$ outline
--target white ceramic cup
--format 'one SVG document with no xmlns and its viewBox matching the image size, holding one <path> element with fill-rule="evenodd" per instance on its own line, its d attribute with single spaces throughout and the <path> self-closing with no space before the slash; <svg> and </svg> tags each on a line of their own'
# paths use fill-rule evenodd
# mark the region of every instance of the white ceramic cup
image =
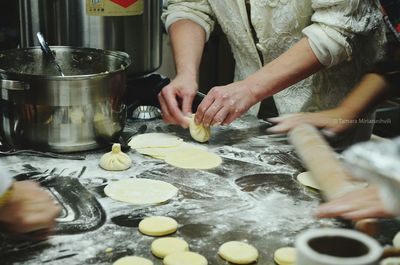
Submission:
<svg viewBox="0 0 400 265">
<path fill-rule="evenodd" d="M 321 228 L 308 230 L 299 235 L 296 240 L 296 244 L 297 256 L 296 265 L 377 265 L 382 253 L 382 248 L 376 240 L 362 233 L 353 230 L 336 228 Z"/>
</svg>

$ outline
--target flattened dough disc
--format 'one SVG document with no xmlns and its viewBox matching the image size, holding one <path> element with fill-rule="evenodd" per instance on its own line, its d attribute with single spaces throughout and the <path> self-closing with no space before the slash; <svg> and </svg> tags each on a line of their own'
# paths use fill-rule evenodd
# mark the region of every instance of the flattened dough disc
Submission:
<svg viewBox="0 0 400 265">
<path fill-rule="evenodd" d="M 159 148 L 170 147 L 174 147 L 180 145 L 183 141 L 182 139 L 176 136 L 168 134 L 162 133 L 149 133 L 145 134 L 141 134 L 134 137 L 133 137 L 129 143 L 130 146 L 135 149 L 144 148 L 155 147 Z"/>
<path fill-rule="evenodd" d="M 167 235 L 173 233 L 177 230 L 178 226 L 178 224 L 173 218 L 162 216 L 151 216 L 153 217 L 148 217 L 144 219 L 139 223 L 139 227 L 138 228 L 140 232 L 146 235 L 153 236 L 162 236 Z"/>
<path fill-rule="evenodd" d="M 236 264 L 250 264 L 256 261 L 259 255 L 257 249 L 250 245 L 246 243 L 237 241 L 231 241 L 224 243 L 219 249 L 218 254 L 224 259 L 229 262 Z"/>
<path fill-rule="evenodd" d="M 310 173 L 311 172 L 302 172 L 304 173 L 300 173 L 297 177 L 297 179 L 302 185 L 313 188 L 314 189 L 321 190 L 321 187 L 315 182 Z"/>
<path fill-rule="evenodd" d="M 180 152 L 185 149 L 193 149 L 206 150 L 208 149 L 202 146 L 190 144 L 183 142 L 179 145 L 174 147 L 161 147 L 143 148 L 137 149 L 138 152 L 142 154 L 150 156 L 155 158 L 164 159 L 169 154 L 177 152 Z"/>
<path fill-rule="evenodd" d="M 177 252 L 182 252 L 187 251 L 189 250 L 189 246 L 187 242 L 182 239 L 173 237 L 165 237 L 163 238 L 157 239 L 152 242 L 151 246 L 151 250 L 152 252 L 156 257 L 163 258 L 170 254 Z"/>
<path fill-rule="evenodd" d="M 112 264 L 115 265 L 153 265 L 153 262 L 147 259 L 141 257 L 133 256 L 128 256 L 119 259 Z"/>
<path fill-rule="evenodd" d="M 126 179 L 113 182 L 107 185 L 104 189 L 105 194 L 111 198 L 116 200 L 133 204 L 137 205 L 150 204 L 157 204 L 165 202 L 177 195 L 178 189 L 174 186 L 166 182 L 157 180 L 139 178 L 136 179 Z"/>
<path fill-rule="evenodd" d="M 222 161 L 221 157 L 213 153 L 207 151 L 196 149 L 187 148 L 178 152 L 171 153 L 166 156 L 165 162 L 176 167 L 188 169 L 209 169 L 214 168 L 220 165 Z"/>
<path fill-rule="evenodd" d="M 208 263 L 206 259 L 201 255 L 197 253 L 191 252 L 177 252 L 169 255 L 165 257 L 163 261 L 164 265 L 207 265 Z"/>
<path fill-rule="evenodd" d="M 295 248 L 289 247 L 284 247 L 277 250 L 276 250 L 274 254 L 274 258 L 275 262 L 279 265 L 294 265 L 296 261 L 296 252 Z"/>
</svg>

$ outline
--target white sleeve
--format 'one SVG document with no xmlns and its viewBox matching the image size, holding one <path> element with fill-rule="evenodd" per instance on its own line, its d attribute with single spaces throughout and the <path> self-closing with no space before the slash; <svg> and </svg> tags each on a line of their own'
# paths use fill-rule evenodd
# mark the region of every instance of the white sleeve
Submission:
<svg viewBox="0 0 400 265">
<path fill-rule="evenodd" d="M 0 178 L 0 196 L 4 194 L 9 188 L 12 184 L 13 180 L 12 176 L 8 170 L 6 168 L 3 162 L 0 161 L 0 171 L 1 169 Z"/>
<path fill-rule="evenodd" d="M 206 40 L 208 40 L 210 35 L 213 30 L 215 25 L 213 12 L 207 0 L 193 0 L 189 1 L 181 0 L 167 0 L 167 9 L 163 12 L 162 16 L 167 32 L 171 25 L 175 22 L 179 20 L 186 19 L 193 21 L 199 25 L 205 30 L 206 34 Z"/>
<path fill-rule="evenodd" d="M 347 60 L 351 60 L 353 54 L 359 44 L 360 40 L 357 36 L 367 36 L 379 28 L 382 23 L 382 16 L 380 12 L 379 7 L 375 0 L 312 0 L 312 6 L 314 13 L 311 19 L 313 23 L 302 31 L 305 36 L 308 37 L 311 48 L 320 62 L 327 67 L 333 66 Z"/>
</svg>

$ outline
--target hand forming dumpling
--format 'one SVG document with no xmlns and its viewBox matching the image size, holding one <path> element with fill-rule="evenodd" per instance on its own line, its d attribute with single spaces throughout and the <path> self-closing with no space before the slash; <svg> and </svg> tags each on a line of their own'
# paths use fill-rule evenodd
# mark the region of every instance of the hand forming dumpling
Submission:
<svg viewBox="0 0 400 265">
<path fill-rule="evenodd" d="M 202 124 L 197 125 L 194 120 L 194 114 L 192 114 L 188 119 L 189 123 L 189 127 L 190 133 L 193 139 L 199 142 L 206 142 L 210 139 L 211 135 L 211 131 L 210 127 L 206 127 Z"/>
<path fill-rule="evenodd" d="M 130 157 L 121 151 L 121 147 L 120 144 L 113 144 L 112 149 L 112 151 L 105 154 L 101 157 L 100 163 L 100 167 L 101 167 L 106 170 L 113 171 L 118 171 L 125 170 L 131 167 L 132 161 Z"/>
</svg>

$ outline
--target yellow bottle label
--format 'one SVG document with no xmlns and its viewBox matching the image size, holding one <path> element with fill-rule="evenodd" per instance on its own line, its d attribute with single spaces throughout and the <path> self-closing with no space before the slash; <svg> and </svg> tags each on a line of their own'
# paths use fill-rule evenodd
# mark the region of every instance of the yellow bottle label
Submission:
<svg viewBox="0 0 400 265">
<path fill-rule="evenodd" d="M 143 13 L 144 5 L 144 0 L 86 0 L 86 14 L 90 16 L 131 16 L 140 15 Z"/>
</svg>

